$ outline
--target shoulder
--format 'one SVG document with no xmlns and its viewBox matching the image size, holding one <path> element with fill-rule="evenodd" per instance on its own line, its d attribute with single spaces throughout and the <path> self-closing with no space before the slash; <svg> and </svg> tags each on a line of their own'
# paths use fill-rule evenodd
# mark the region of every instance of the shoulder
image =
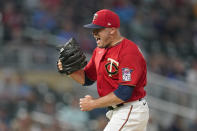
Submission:
<svg viewBox="0 0 197 131">
<path fill-rule="evenodd" d="M 123 42 L 122 40 L 123 44 L 122 42 L 122 48 L 119 56 L 120 58 L 133 59 L 138 60 L 136 59 L 140 60 L 145 61 L 145 59 L 140 49 L 135 43 L 130 40 L 126 39 L 125 38 Z"/>
<path fill-rule="evenodd" d="M 120 51 L 124 54 L 136 54 L 140 53 L 140 51 L 137 45 L 132 41 L 125 38 L 122 42 L 122 51 Z"/>
</svg>

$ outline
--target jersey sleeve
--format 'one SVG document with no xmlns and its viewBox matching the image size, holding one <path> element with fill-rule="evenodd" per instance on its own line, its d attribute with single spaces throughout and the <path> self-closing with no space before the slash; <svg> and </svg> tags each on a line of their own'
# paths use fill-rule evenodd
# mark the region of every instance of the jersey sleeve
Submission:
<svg viewBox="0 0 197 131">
<path fill-rule="evenodd" d="M 145 61 L 141 55 L 137 54 L 128 54 L 123 56 L 122 55 L 119 67 L 119 84 L 122 85 L 136 86 L 138 82 L 143 75 L 141 74 L 143 73 L 146 66 L 145 63 L 146 65 Z"/>
<path fill-rule="evenodd" d="M 95 62 L 94 60 L 95 56 L 95 52 L 97 51 L 94 50 L 93 54 L 90 60 L 84 69 L 86 76 L 92 81 L 96 81 L 97 80 L 97 76 Z"/>
</svg>

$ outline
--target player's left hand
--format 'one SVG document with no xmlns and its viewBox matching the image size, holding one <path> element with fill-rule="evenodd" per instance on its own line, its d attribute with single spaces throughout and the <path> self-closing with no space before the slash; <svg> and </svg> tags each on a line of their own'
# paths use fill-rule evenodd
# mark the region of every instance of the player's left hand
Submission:
<svg viewBox="0 0 197 131">
<path fill-rule="evenodd" d="M 88 95 L 84 96 L 86 97 L 80 99 L 80 104 L 79 102 L 81 110 L 82 111 L 90 111 L 94 109 L 93 105 L 94 103 L 94 98 L 92 96 Z"/>
</svg>

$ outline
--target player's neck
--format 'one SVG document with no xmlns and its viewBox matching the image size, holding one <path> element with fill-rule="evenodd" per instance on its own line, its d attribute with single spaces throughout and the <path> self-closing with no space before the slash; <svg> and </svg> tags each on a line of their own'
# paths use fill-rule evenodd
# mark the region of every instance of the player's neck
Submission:
<svg viewBox="0 0 197 131">
<path fill-rule="evenodd" d="M 114 46 L 120 42 L 125 38 L 120 35 L 118 35 L 113 41 L 111 44 L 111 47 Z"/>
</svg>

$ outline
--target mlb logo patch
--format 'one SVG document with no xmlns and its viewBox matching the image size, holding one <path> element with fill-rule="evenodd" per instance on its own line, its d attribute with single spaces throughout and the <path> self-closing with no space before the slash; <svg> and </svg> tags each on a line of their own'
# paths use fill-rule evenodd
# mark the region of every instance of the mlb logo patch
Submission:
<svg viewBox="0 0 197 131">
<path fill-rule="evenodd" d="M 131 74 L 133 70 L 132 70 L 128 68 L 122 68 L 122 80 L 125 81 L 131 81 Z"/>
</svg>

